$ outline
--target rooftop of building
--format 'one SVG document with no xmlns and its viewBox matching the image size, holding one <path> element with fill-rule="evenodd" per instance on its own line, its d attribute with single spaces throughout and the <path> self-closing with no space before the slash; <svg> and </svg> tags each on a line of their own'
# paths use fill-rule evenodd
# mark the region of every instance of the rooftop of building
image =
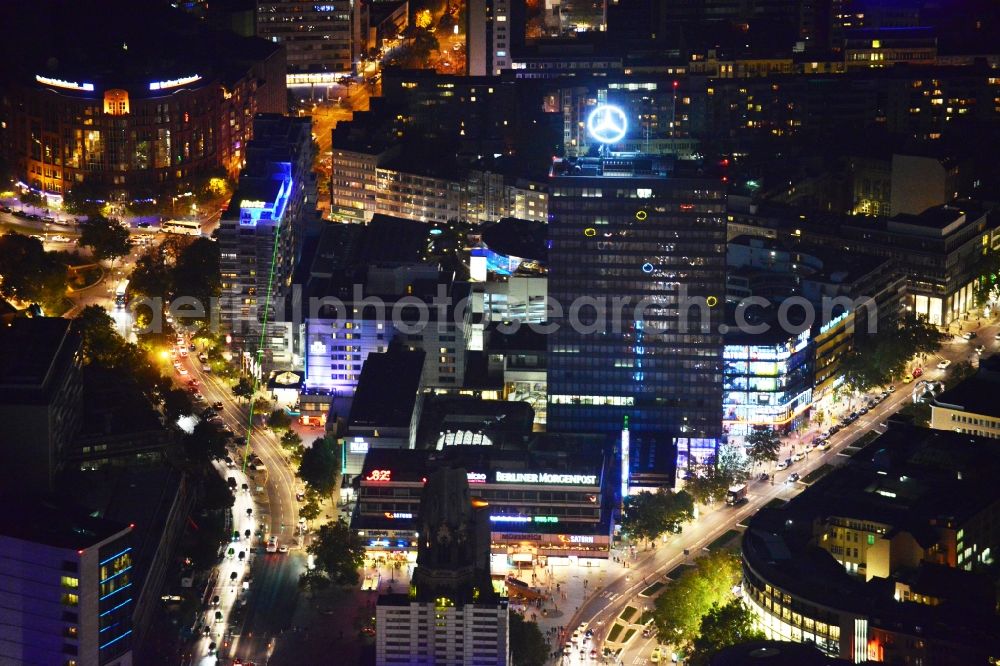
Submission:
<svg viewBox="0 0 1000 666">
<path fill-rule="evenodd" d="M 502 445 L 510 441 L 519 441 L 531 432 L 534 418 L 534 409 L 527 402 L 482 399 L 471 396 L 454 396 L 429 394 L 424 400 L 417 440 L 417 448 L 436 448 L 442 435 L 462 431 L 480 433 L 492 443 Z"/>
<path fill-rule="evenodd" d="M 934 398 L 933 404 L 940 407 L 954 409 L 978 415 L 1000 418 L 1000 362 L 1000 354 L 995 354 L 981 359 L 978 371 Z"/>
<path fill-rule="evenodd" d="M 0 327 L 0 402 L 14 402 L 41 399 L 35 392 L 43 391 L 50 380 L 64 367 L 68 366 L 79 349 L 80 341 L 72 325 L 72 320 L 53 317 L 16 317 Z"/>
<path fill-rule="evenodd" d="M 895 601 L 892 581 L 876 577 L 869 581 L 849 575 L 830 553 L 816 545 L 814 527 L 834 518 L 888 525 L 887 537 L 906 530 L 926 549 L 936 543 L 936 525 L 962 526 L 968 518 L 1000 500 L 1000 489 L 991 481 L 1000 471 L 1000 441 L 891 422 L 889 430 L 854 456 L 850 461 L 815 483 L 783 507 L 762 509 L 750 521 L 742 543 L 744 562 L 771 584 L 802 600 L 911 626 L 922 626 L 930 633 L 951 635 L 957 641 L 955 617 L 962 617 L 961 631 L 980 640 L 985 636 L 999 636 L 997 617 L 991 613 L 958 613 L 953 605 L 934 607 Z"/>
<path fill-rule="evenodd" d="M 423 350 L 412 350 L 392 344 L 387 352 L 369 354 L 364 362 L 350 411 L 349 427 L 410 427 L 422 375 L 425 354 Z"/>
<path fill-rule="evenodd" d="M 89 364 L 83 371 L 84 386 L 83 419 L 78 437 L 87 439 L 164 430 L 159 414 L 153 407 L 130 376 Z"/>
<path fill-rule="evenodd" d="M 166 2 L 119 0 L 80 0 L 72 2 L 57 0 L 14 0 L 0 4 L 1 47 L 14 57 L 4 58 L 23 79 L 33 81 L 35 75 L 71 82 L 94 84 L 91 91 L 54 88 L 61 93 L 94 97 L 111 88 L 120 88 L 140 97 L 166 96 L 183 88 L 174 84 L 165 92 L 150 88 L 153 82 L 172 82 L 189 77 L 201 77 L 189 85 L 206 85 L 221 76 L 224 82 L 246 74 L 248 61 L 266 59 L 282 47 L 256 37 L 241 37 L 227 30 L 215 30 L 188 13 L 173 8 Z"/>
<path fill-rule="evenodd" d="M 826 656 L 812 644 L 781 641 L 758 640 L 743 643 L 720 650 L 710 657 L 708 662 L 708 666 L 781 666 L 831 666 L 837 664 L 850 664 L 848 660 L 834 659 Z"/>
<path fill-rule="evenodd" d="M 547 260 L 547 241 L 548 233 L 546 224 L 517 218 L 505 217 L 495 223 L 482 227 L 482 241 L 490 250 L 502 255 L 521 258 L 543 263 Z"/>
<path fill-rule="evenodd" d="M 605 437 L 555 436 L 549 438 L 539 433 L 537 438 L 533 436 L 527 446 L 448 446 L 441 450 L 408 450 L 371 448 L 367 453 L 361 477 L 368 476 L 374 469 L 393 469 L 392 480 L 400 482 L 419 482 L 435 469 L 444 466 L 457 467 L 487 475 L 486 483 L 494 483 L 496 471 L 518 473 L 541 473 L 592 476 L 596 477 L 594 485 L 600 485 L 604 466 L 603 446 L 606 442 Z"/>
<path fill-rule="evenodd" d="M 92 516 L 78 506 L 51 499 L 20 495 L 5 498 L 4 511 L 0 512 L 0 535 L 11 538 L 61 549 L 82 550 L 96 545 L 130 528 L 130 524 Z"/>
</svg>

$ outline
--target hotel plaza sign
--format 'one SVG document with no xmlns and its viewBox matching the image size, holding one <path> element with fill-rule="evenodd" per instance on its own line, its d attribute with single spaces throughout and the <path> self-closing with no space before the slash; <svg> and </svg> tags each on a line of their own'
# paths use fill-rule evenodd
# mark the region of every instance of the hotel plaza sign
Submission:
<svg viewBox="0 0 1000 666">
<path fill-rule="evenodd" d="M 496 471 L 496 483 L 503 483 L 545 484 L 556 485 L 574 485 L 593 486 L 597 485 L 597 475 L 563 474 L 507 472 Z"/>
</svg>

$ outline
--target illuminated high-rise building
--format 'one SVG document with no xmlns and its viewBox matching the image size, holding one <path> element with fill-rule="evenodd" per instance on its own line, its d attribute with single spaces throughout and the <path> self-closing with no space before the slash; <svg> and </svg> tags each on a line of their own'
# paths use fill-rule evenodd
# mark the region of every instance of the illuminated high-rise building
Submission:
<svg viewBox="0 0 1000 666">
<path fill-rule="evenodd" d="M 72 508 L 22 496 L 4 501 L 7 509 L 0 518 L 0 664 L 75 664 L 79 666 L 130 666 L 133 662 L 133 613 L 141 584 L 136 584 L 131 526 L 91 516 Z"/>
<path fill-rule="evenodd" d="M 255 139 L 247 145 L 247 163 L 240 177 L 238 188 L 220 222 L 219 237 L 222 286 L 220 312 L 223 328 L 229 334 L 234 353 L 242 355 L 245 368 L 257 373 L 291 364 L 296 336 L 290 322 L 286 322 L 282 309 L 291 291 L 291 275 L 300 252 L 303 227 L 309 218 L 315 217 L 316 183 L 312 170 L 311 119 L 261 115 L 254 119 Z M 261 332 L 266 323 L 267 332 L 262 339 Z M 261 338 L 264 342 L 263 349 L 258 349 Z"/>
<path fill-rule="evenodd" d="M 360 32 L 357 7 L 359 0 L 310 0 L 306 2 L 295 0 L 258 0 L 256 17 L 257 35 L 287 48 L 288 84 L 331 83 L 338 78 L 352 73 L 354 61 L 360 47 Z"/>
<path fill-rule="evenodd" d="M 687 176 L 659 157 L 610 150 L 624 136 L 626 116 L 614 106 L 602 106 L 591 117 L 591 133 L 605 142 L 598 156 L 555 162 L 551 173 L 549 213 L 549 295 L 558 307 L 548 321 L 557 326 L 549 336 L 548 379 L 548 426 L 550 430 L 619 433 L 625 416 L 629 417 L 631 440 L 654 439 L 664 446 L 677 445 L 682 466 L 712 458 L 721 432 L 722 367 L 722 335 L 726 261 L 726 229 L 723 179 Z"/>
</svg>

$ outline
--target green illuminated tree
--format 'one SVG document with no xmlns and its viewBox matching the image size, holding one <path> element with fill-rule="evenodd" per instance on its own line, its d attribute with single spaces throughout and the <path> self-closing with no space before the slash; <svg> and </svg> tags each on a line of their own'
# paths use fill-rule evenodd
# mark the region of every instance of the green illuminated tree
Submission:
<svg viewBox="0 0 1000 666">
<path fill-rule="evenodd" d="M 740 580 L 742 572 L 739 557 L 727 551 L 720 550 L 694 560 L 694 567 L 684 571 L 676 581 L 667 586 L 656 600 L 653 618 L 661 641 L 679 645 L 690 643 L 698 636 L 703 618 L 712 610 L 713 606 L 726 604 L 733 599 L 733 588 Z"/>
<path fill-rule="evenodd" d="M 706 666 L 714 653 L 724 648 L 751 641 L 764 639 L 765 635 L 754 627 L 753 616 L 749 608 L 737 597 L 724 604 L 715 603 L 701 619 L 698 635 L 687 647 L 687 663 L 693 666 Z"/>
</svg>

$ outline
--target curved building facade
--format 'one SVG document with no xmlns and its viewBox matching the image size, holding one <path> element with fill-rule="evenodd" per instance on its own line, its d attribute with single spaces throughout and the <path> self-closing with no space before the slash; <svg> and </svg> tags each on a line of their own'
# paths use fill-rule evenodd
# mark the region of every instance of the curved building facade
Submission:
<svg viewBox="0 0 1000 666">
<path fill-rule="evenodd" d="M 10 72 L 0 109 L 5 125 L 3 147 L 16 179 L 38 191 L 59 196 L 84 182 L 137 199 L 183 191 L 199 179 L 224 170 L 232 177 L 238 175 L 246 142 L 252 137 L 253 117 L 258 112 L 284 113 L 286 106 L 284 49 L 265 41 L 212 30 L 195 19 L 170 8 L 142 13 L 141 24 L 133 12 L 109 10 L 97 26 L 92 13 L 62 6 L 40 27 L 41 43 L 24 47 L 30 56 L 13 60 L 21 66 Z M 74 46 L 69 34 L 87 34 L 91 28 L 95 43 L 88 41 L 85 49 Z M 39 28 L 39 19 L 29 12 L 10 27 Z"/>
</svg>

